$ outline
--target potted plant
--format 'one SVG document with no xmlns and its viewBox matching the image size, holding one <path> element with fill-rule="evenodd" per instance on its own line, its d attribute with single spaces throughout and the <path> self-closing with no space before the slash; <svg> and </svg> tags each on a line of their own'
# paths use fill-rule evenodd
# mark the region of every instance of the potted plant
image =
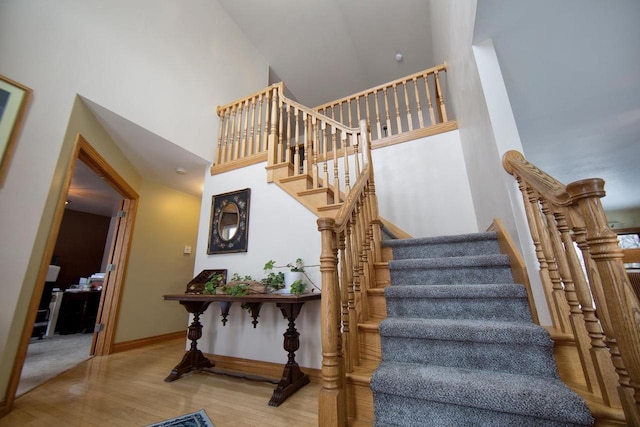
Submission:
<svg viewBox="0 0 640 427">
<path fill-rule="evenodd" d="M 261 278 L 261 283 L 266 286 L 269 291 L 273 292 L 277 292 L 281 290 L 285 287 L 285 277 L 283 272 L 274 272 L 273 270 L 275 266 L 275 261 L 271 260 L 266 262 L 262 270 L 267 274 L 262 280 Z"/>
<path fill-rule="evenodd" d="M 272 259 L 265 264 L 264 270 L 270 273 L 263 279 L 263 283 L 267 284 L 270 288 L 280 293 L 287 294 L 291 293 L 298 294 L 303 294 L 309 285 L 315 286 L 306 273 L 304 264 L 302 258 L 298 258 L 294 261 L 283 266 L 275 266 L 276 262 Z M 285 268 L 289 271 L 275 273 L 272 271 L 275 268 Z"/>
</svg>

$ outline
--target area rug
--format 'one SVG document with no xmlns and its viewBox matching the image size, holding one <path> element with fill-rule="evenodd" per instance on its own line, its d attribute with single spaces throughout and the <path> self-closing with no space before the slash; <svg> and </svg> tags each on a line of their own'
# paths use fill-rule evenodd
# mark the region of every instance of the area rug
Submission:
<svg viewBox="0 0 640 427">
<path fill-rule="evenodd" d="M 164 421 L 146 426 L 147 427 L 214 427 L 214 425 L 211 421 L 206 414 L 205 410 L 201 410 L 196 412 L 180 416 Z"/>
</svg>

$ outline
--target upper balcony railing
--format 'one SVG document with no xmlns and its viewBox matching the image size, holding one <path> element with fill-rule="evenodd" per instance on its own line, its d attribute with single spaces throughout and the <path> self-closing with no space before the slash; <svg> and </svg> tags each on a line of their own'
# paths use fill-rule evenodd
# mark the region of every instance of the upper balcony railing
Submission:
<svg viewBox="0 0 640 427">
<path fill-rule="evenodd" d="M 442 87 L 441 78 L 446 71 L 446 63 L 393 81 L 314 108 L 317 111 L 350 127 L 355 126 L 361 118 L 365 118 L 371 130 L 371 137 L 373 141 L 396 137 L 413 133 L 414 131 L 449 122 L 446 110 Z"/>
<path fill-rule="evenodd" d="M 326 123 L 331 129 L 348 128 L 357 128 L 360 119 L 365 119 L 371 131 L 372 149 L 453 129 L 458 125 L 448 118 L 443 91 L 443 79 L 447 67 L 443 64 L 312 109 L 287 99 L 284 95 L 284 86 L 281 82 L 229 104 L 218 107 L 217 112 L 220 119 L 216 160 L 211 169 L 212 175 L 267 160 L 269 139 L 283 146 L 288 145 L 302 147 L 303 143 L 289 141 L 292 135 L 301 140 L 309 129 L 304 121 Z M 300 122 L 288 118 L 300 114 Z M 332 156 L 330 144 L 327 155 Z M 287 130 L 288 123 L 293 127 Z"/>
</svg>

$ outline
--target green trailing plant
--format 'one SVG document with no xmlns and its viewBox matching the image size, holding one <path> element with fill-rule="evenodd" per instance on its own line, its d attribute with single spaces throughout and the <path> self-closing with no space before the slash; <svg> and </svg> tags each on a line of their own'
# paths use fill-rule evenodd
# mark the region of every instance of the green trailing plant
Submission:
<svg viewBox="0 0 640 427">
<path fill-rule="evenodd" d="M 223 278 L 222 274 L 216 273 L 212 273 L 209 277 L 207 281 L 204 285 L 203 294 L 216 294 L 217 288 L 224 285 L 223 282 Z"/>
<path fill-rule="evenodd" d="M 225 287 L 225 291 L 227 295 L 236 296 L 242 296 L 246 295 L 250 292 L 251 288 L 251 286 L 247 284 L 241 283 L 239 283 L 234 285 Z"/>
<path fill-rule="evenodd" d="M 320 290 L 313 282 L 305 271 L 305 266 L 303 261 L 301 258 L 297 258 L 294 262 L 287 263 L 286 265 L 280 266 L 275 265 L 277 261 L 270 260 L 264 265 L 264 270 L 270 273 L 265 277 L 261 283 L 266 284 L 276 290 L 284 288 L 284 273 L 274 273 L 272 270 L 276 268 L 288 268 L 292 272 L 299 272 L 303 274 L 311 285 L 316 289 Z M 269 285 L 268 281 L 271 281 L 275 283 L 280 283 L 276 287 Z M 309 267 L 319 267 L 319 265 L 306 266 Z M 304 291 L 298 292 L 303 294 Z"/>
<path fill-rule="evenodd" d="M 304 293 L 307 287 L 307 284 L 300 279 L 296 280 L 291 284 L 290 291 L 293 294 L 299 295 Z"/>
<path fill-rule="evenodd" d="M 272 290 L 279 290 L 284 288 L 284 284 L 285 278 L 283 272 L 273 272 L 275 261 L 271 260 L 264 264 L 263 270 L 267 274 L 260 282 L 267 287 Z"/>
<path fill-rule="evenodd" d="M 231 281 L 244 282 L 251 281 L 253 280 L 251 276 L 249 275 L 241 276 L 237 273 L 233 273 L 232 278 L 231 276 Z"/>
</svg>

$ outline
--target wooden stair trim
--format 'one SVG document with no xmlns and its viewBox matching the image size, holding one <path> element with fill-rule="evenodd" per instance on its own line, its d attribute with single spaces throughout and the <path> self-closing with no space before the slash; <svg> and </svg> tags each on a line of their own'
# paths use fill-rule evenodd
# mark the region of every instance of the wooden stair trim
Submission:
<svg viewBox="0 0 640 427">
<path fill-rule="evenodd" d="M 343 203 L 335 203 L 333 204 L 328 204 L 325 206 L 318 207 L 318 211 L 323 212 L 330 212 L 334 211 L 336 212 L 342 207 Z"/>
<path fill-rule="evenodd" d="M 534 324 L 540 325 L 540 323 L 530 283 L 526 265 L 517 247 L 499 218 L 495 218 L 487 231 L 495 231 L 497 235 L 500 252 L 509 256 L 513 278 L 516 283 L 524 284 L 527 293 L 529 306 Z"/>
<path fill-rule="evenodd" d="M 399 239 L 412 238 L 413 236 L 408 233 L 386 219 L 379 215 L 379 219 L 382 223 L 383 227 L 387 229 L 392 235 Z"/>
</svg>

